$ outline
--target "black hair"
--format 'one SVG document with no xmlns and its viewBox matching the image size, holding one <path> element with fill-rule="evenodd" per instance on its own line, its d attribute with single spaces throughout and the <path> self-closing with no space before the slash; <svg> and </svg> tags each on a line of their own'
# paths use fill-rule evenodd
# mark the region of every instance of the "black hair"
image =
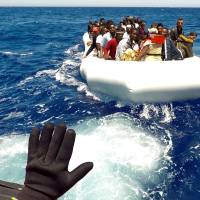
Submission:
<svg viewBox="0 0 200 200">
<path fill-rule="evenodd" d="M 160 27 L 164 27 L 165 26 L 161 23 L 158 23 L 157 25 L 157 29 L 160 25 Z"/>
<path fill-rule="evenodd" d="M 195 32 L 191 32 L 190 31 L 189 36 L 196 36 L 197 38 L 197 33 Z"/>
</svg>

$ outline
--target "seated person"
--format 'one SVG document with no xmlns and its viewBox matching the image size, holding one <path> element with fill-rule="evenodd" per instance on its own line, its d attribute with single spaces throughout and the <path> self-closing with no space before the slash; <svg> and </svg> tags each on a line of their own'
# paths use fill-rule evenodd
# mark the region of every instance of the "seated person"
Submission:
<svg viewBox="0 0 200 200">
<path fill-rule="evenodd" d="M 84 57 L 86 57 L 92 53 L 94 51 L 96 51 L 96 55 L 97 53 L 97 49 L 98 51 L 97 47 L 97 43 L 96 45 L 97 36 L 99 35 L 99 27 L 94 26 L 92 30 L 92 43 L 85 55 Z"/>
<path fill-rule="evenodd" d="M 83 38 L 82 37 L 85 49 L 84 55 L 82 56 L 85 56 L 92 43 L 92 34 L 93 24 L 90 22 L 89 21 L 88 27 L 88 31 L 84 33 Z"/>
<path fill-rule="evenodd" d="M 162 49 L 162 60 L 166 61 L 175 60 L 182 60 L 183 58 L 181 51 L 178 49 L 176 47 L 173 40 L 169 36 L 169 30 L 167 28 L 163 28 L 163 36 L 165 36 L 165 40 L 164 45 Z"/>
<path fill-rule="evenodd" d="M 117 47 L 116 54 L 116 60 L 125 60 L 124 53 L 125 53 L 127 49 L 133 49 L 131 50 L 137 52 L 139 50 L 138 41 L 138 32 L 137 30 L 132 28 L 130 34 L 130 39 L 122 39 L 119 43 Z"/>
<path fill-rule="evenodd" d="M 180 35 L 183 34 L 184 34 L 183 29 L 183 25 L 184 21 L 182 17 L 179 17 L 179 18 L 176 23 L 176 27 L 171 30 L 170 32 L 170 36 L 171 40 L 176 44 L 174 45 L 177 45 L 177 41 Z"/>
<path fill-rule="evenodd" d="M 158 30 L 157 34 L 160 35 L 162 35 L 162 32 L 164 27 L 162 23 L 159 23 L 157 26 L 157 30 Z"/>
<path fill-rule="evenodd" d="M 100 29 L 99 35 L 98 35 L 96 40 L 97 52 L 98 50 L 97 56 L 101 58 L 103 57 L 103 49 L 102 45 L 103 35 L 108 32 L 108 29 L 106 27 L 102 26 Z"/>
<path fill-rule="evenodd" d="M 197 35 L 195 32 L 191 32 L 188 36 L 184 36 L 183 34 L 179 35 L 179 37 L 177 43 L 177 48 L 181 50 L 182 53 L 184 58 L 193 57 L 193 50 L 192 52 L 193 43 L 196 39 Z"/>
<path fill-rule="evenodd" d="M 103 49 L 106 45 L 107 43 L 107 42 L 111 40 L 113 37 L 114 35 L 115 37 L 116 30 L 116 26 L 115 28 L 114 24 L 110 24 L 112 25 L 108 25 L 108 32 L 106 32 L 103 36 L 101 45 Z"/>
<path fill-rule="evenodd" d="M 151 28 L 148 28 L 148 32 L 151 34 L 157 34 L 158 33 L 158 29 L 157 28 L 158 25 L 155 21 L 151 26 Z"/>
<path fill-rule="evenodd" d="M 142 35 L 140 46 L 140 51 L 136 58 L 136 61 L 161 61 L 162 45 L 164 41 L 164 39 L 162 35 L 158 37 L 155 35 L 150 37 L 146 34 L 147 35 Z"/>
<path fill-rule="evenodd" d="M 119 42 L 122 38 L 123 34 L 123 32 L 116 32 L 115 38 L 114 36 L 110 41 L 108 41 L 104 49 L 104 58 L 106 59 L 110 59 L 115 60 L 116 49 Z"/>
<path fill-rule="evenodd" d="M 129 23 L 126 27 L 126 31 L 123 36 L 123 39 L 129 39 L 130 38 L 130 34 L 132 27 Z"/>
</svg>

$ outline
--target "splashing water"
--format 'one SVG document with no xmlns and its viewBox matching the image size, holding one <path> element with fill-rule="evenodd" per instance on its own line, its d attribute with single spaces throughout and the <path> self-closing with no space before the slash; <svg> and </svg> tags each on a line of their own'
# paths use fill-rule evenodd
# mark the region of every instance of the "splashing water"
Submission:
<svg viewBox="0 0 200 200">
<path fill-rule="evenodd" d="M 169 150 L 168 145 L 161 144 L 159 140 L 150 135 L 144 131 L 135 127 L 133 121 L 128 115 L 120 113 L 97 119 L 91 119 L 87 121 L 77 123 L 74 127 L 77 133 L 76 141 L 73 154 L 69 168 L 70 171 L 82 163 L 88 161 L 94 161 L 94 167 L 92 171 L 63 197 L 60 199 L 66 199 L 73 200 L 77 199 L 86 200 L 94 199 L 99 200 L 105 200 L 110 199 L 114 200 L 125 199 L 129 200 L 136 199 L 141 199 L 144 197 L 148 197 L 147 188 L 160 183 L 157 172 L 161 176 L 166 175 L 159 169 L 163 168 L 163 164 L 161 160 L 165 159 L 166 154 Z M 24 169 L 26 161 L 27 147 L 27 136 L 21 135 L 12 135 L 8 136 L 2 136 L 0 139 L 1 143 L 0 152 L 0 164 L 1 168 L 0 175 L 4 180 L 14 181 L 19 183 L 23 183 L 24 175 Z"/>
</svg>

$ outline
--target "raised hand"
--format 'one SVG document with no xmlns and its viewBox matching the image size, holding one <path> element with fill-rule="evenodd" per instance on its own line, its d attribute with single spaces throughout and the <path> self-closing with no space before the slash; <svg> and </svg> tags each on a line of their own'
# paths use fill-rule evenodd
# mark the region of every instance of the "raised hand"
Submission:
<svg viewBox="0 0 200 200">
<path fill-rule="evenodd" d="M 60 125 L 55 127 L 51 124 L 46 124 L 41 131 L 35 128 L 33 129 L 29 139 L 28 156 L 26 171 L 25 186 L 19 194 L 17 198 L 20 200 L 52 200 L 56 199 L 62 195 L 87 174 L 93 167 L 93 163 L 89 162 L 82 164 L 72 171 L 70 173 L 68 170 L 68 166 L 72 153 L 76 135 L 74 130 L 70 129 L 66 129 L 66 125 Z"/>
</svg>

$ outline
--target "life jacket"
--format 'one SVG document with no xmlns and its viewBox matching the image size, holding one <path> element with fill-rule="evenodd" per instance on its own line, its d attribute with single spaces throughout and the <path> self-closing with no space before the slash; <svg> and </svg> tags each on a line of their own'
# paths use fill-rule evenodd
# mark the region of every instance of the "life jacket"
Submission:
<svg viewBox="0 0 200 200">
<path fill-rule="evenodd" d="M 152 43 L 160 44 L 160 45 L 164 44 L 165 38 L 163 35 L 153 34 L 150 35 L 150 36 Z"/>
<path fill-rule="evenodd" d="M 153 35 L 150 35 L 151 44 L 150 45 L 149 51 L 147 55 L 148 56 L 160 56 L 161 58 L 162 46 L 164 44 L 165 38 L 163 35 L 151 34 Z"/>
</svg>

